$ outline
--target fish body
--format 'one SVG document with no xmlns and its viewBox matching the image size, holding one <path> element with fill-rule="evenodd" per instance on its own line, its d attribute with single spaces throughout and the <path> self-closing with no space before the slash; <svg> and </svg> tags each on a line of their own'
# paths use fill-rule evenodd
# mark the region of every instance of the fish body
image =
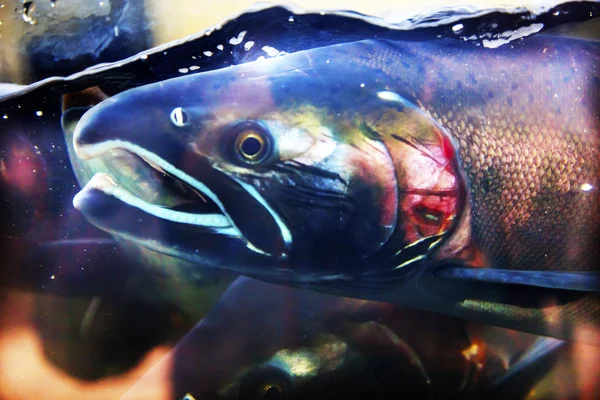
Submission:
<svg viewBox="0 0 600 400">
<path fill-rule="evenodd" d="M 240 278 L 234 282 L 207 316 L 182 339 L 165 358 L 131 388 L 124 398 L 133 398 L 164 374 L 172 377 L 172 398 L 212 398 L 226 399 L 265 398 L 265 391 L 282 399 L 328 398 L 358 393 L 374 398 L 388 398 L 391 393 L 409 395 L 413 398 L 459 398 L 484 382 L 482 376 L 493 363 L 494 353 L 482 342 L 475 346 L 463 329 L 461 322 L 443 315 L 399 308 L 388 304 L 345 298 L 269 284 L 246 278 Z"/>
<path fill-rule="evenodd" d="M 73 201 L 90 222 L 127 242 L 204 267 L 225 269 L 269 281 L 331 293 L 421 308 L 539 334 L 598 343 L 598 230 L 600 214 L 597 190 L 600 183 L 599 133 L 600 49 L 597 43 L 537 36 L 492 50 L 452 41 L 407 42 L 371 40 L 324 47 L 146 85 L 109 98 L 82 115 L 73 131 L 73 152 L 84 161 L 126 151 L 142 171 L 163 174 L 156 192 L 166 191 L 162 201 L 154 201 L 119 183 L 119 173 L 95 175 Z"/>
</svg>

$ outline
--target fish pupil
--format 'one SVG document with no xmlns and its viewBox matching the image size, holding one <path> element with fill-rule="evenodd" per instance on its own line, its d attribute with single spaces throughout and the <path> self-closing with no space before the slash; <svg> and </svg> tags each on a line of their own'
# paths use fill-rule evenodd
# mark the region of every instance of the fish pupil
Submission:
<svg viewBox="0 0 600 400">
<path fill-rule="evenodd" d="M 253 137 L 248 137 L 243 141 L 241 151 L 246 155 L 250 157 L 254 157 L 258 155 L 260 152 L 262 148 L 262 144 L 257 138 Z"/>
</svg>

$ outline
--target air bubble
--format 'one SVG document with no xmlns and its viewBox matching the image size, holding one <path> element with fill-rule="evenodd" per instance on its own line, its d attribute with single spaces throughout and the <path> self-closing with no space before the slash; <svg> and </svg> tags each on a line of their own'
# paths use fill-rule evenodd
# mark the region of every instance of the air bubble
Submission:
<svg viewBox="0 0 600 400">
<path fill-rule="evenodd" d="M 230 39 L 229 42 L 231 45 L 236 45 L 240 44 L 243 40 L 247 32 L 248 31 L 243 31 L 239 33 L 237 37 L 233 38 Z"/>
<path fill-rule="evenodd" d="M 452 29 L 453 32 L 457 32 L 461 31 L 464 27 L 464 25 L 462 24 L 457 24 L 453 26 Z"/>
<path fill-rule="evenodd" d="M 263 46 L 262 49 L 265 52 L 270 56 L 268 57 L 276 57 L 280 52 L 276 49 L 270 46 Z"/>
<path fill-rule="evenodd" d="M 36 25 L 36 21 L 33 17 L 33 13 L 35 12 L 36 7 L 34 2 L 32 1 L 27 1 L 23 3 L 23 5 L 22 16 L 24 21 L 32 25 Z"/>
</svg>

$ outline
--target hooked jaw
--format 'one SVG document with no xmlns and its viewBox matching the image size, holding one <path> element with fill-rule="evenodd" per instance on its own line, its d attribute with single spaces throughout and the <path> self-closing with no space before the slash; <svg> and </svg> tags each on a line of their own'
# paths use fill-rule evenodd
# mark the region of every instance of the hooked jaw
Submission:
<svg viewBox="0 0 600 400">
<path fill-rule="evenodd" d="M 160 182 L 161 191 L 170 191 L 165 197 L 177 200 L 162 204 L 157 204 L 126 189 L 124 184 L 130 177 L 121 173 L 97 173 L 73 199 L 74 207 L 83 213 L 90 222 L 104 230 L 140 244 L 153 250 L 206 265 L 223 262 L 209 254 L 234 250 L 248 253 L 249 260 L 255 257 L 285 257 L 285 251 L 291 244 L 291 234 L 285 225 L 254 188 L 239 182 L 228 182 L 262 205 L 262 215 L 270 213 L 274 217 L 264 225 L 276 226 L 281 231 L 278 238 L 268 238 L 263 234 L 263 242 L 243 233 L 249 229 L 236 223 L 235 199 L 224 198 L 222 187 L 214 190 L 200 179 L 185 171 L 177 162 L 199 156 L 183 148 L 182 143 L 170 135 L 153 136 L 151 131 L 141 135 L 103 126 L 101 121 L 111 116 L 105 114 L 114 108 L 114 100 L 106 107 L 101 104 L 87 112 L 78 123 L 74 133 L 74 148 L 78 157 L 84 161 L 101 157 L 109 162 L 113 153 L 125 151 L 136 157 L 137 163 L 134 168 L 152 169 Z M 196 158 L 192 164 L 202 166 L 204 171 L 198 175 L 210 177 L 211 186 L 217 186 L 220 180 L 209 174 L 207 170 L 212 168 Z M 134 182 L 135 186 L 146 182 Z M 283 245 L 276 245 L 279 240 Z"/>
</svg>

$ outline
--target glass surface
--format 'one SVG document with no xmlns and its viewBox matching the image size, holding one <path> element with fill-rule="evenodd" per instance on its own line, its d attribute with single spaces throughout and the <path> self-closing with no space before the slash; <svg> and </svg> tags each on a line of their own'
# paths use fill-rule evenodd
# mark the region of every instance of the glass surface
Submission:
<svg viewBox="0 0 600 400">
<path fill-rule="evenodd" d="M 0 398 L 246 399 L 387 398 L 597 398 L 600 394 L 599 264 L 600 186 L 600 2 L 425 2 L 298 1 L 297 5 L 272 3 L 117 0 L 0 1 L 0 285 Z"/>
</svg>

